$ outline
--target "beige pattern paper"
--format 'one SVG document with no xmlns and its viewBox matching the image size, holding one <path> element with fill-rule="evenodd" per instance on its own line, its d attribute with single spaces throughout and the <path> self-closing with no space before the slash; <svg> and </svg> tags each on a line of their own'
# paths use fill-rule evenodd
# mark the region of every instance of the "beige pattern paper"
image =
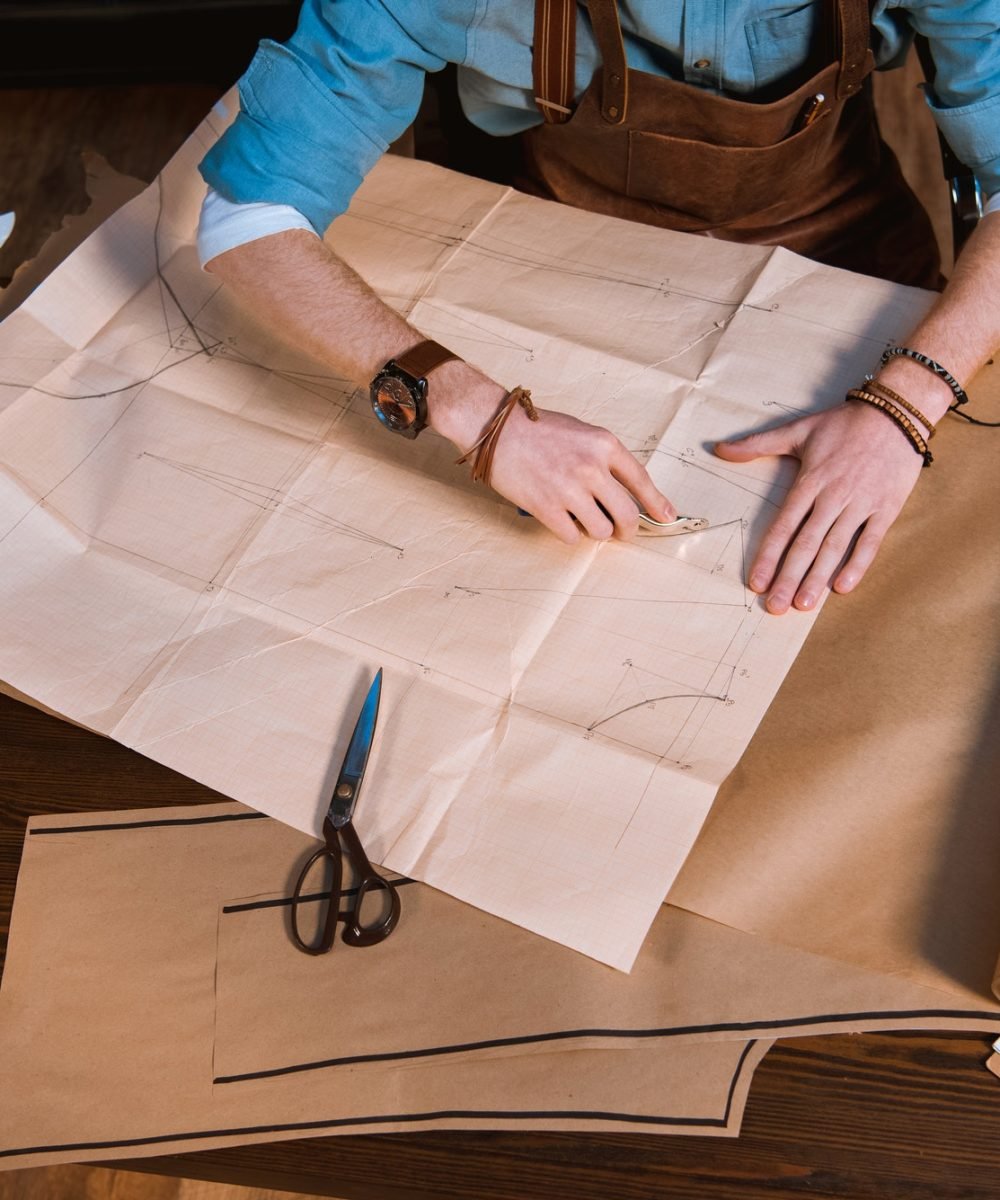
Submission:
<svg viewBox="0 0 1000 1200">
<path fill-rule="evenodd" d="M 420 328 L 508 383 L 529 385 L 537 402 L 607 425 L 633 449 L 683 511 L 710 519 L 709 530 L 685 537 L 567 548 L 453 466 L 454 449 L 431 433 L 412 443 L 386 436 L 372 417 L 366 396 L 269 338 L 199 269 L 192 244 L 202 190 L 194 166 L 216 133 L 211 117 L 150 188 L 103 226 L 0 329 L 0 677 L 34 700 L 302 830 L 316 831 L 362 695 L 376 668 L 385 668 L 382 717 L 357 820 L 372 857 L 501 917 L 626 971 L 701 828 L 720 784 L 739 759 L 811 627 L 814 616 L 769 617 L 744 585 L 746 565 L 790 478 L 786 464 L 727 465 L 710 454 L 712 441 L 833 403 L 928 304 L 926 294 L 820 267 L 785 252 L 678 236 L 563 208 L 416 162 L 386 158 L 330 233 L 331 243 Z"/>
</svg>

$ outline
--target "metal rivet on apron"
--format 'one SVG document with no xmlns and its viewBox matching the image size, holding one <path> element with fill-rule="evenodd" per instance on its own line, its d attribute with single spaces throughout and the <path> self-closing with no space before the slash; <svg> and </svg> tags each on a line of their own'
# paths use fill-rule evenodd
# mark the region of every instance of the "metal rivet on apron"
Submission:
<svg viewBox="0 0 1000 1200">
<path fill-rule="evenodd" d="M 621 79 L 620 75 L 616 74 L 612 74 L 610 78 L 612 83 L 616 85 L 620 83 Z"/>
<path fill-rule="evenodd" d="M 705 69 L 711 65 L 711 60 L 707 59 L 698 59 L 694 64 L 695 69 Z"/>
<path fill-rule="evenodd" d="M 609 106 L 608 111 L 609 116 L 613 117 L 617 117 L 619 112 L 618 108 L 615 106 Z"/>
</svg>

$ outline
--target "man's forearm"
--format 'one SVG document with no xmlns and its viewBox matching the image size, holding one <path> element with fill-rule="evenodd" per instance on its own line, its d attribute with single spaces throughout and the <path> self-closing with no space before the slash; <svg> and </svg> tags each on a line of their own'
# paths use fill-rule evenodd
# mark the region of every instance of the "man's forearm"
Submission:
<svg viewBox="0 0 1000 1200">
<path fill-rule="evenodd" d="M 274 333 L 357 384 L 366 385 L 385 362 L 420 342 L 423 336 L 380 299 L 361 278 L 309 232 L 292 229 L 245 243 L 216 256 L 206 264 Z M 677 513 L 643 468 L 614 435 L 565 414 L 540 410 L 535 422 L 516 406 L 507 420 L 495 454 L 489 482 L 496 491 L 536 517 L 566 543 L 578 539 L 581 525 L 593 538 L 636 535 L 639 506 L 658 519 L 672 519 Z M 502 402 L 506 390 L 471 365 L 454 359 L 436 369 L 427 399 L 429 425 L 465 452 L 476 443 Z"/>
<path fill-rule="evenodd" d="M 942 364 L 963 385 L 969 381 L 1000 346 L 1000 213 L 992 213 L 984 218 L 964 248 L 945 291 L 905 342 L 907 346 Z M 898 356 L 889 361 L 878 376 L 913 402 L 936 424 L 955 399 L 947 384 L 919 364 Z"/>
<path fill-rule="evenodd" d="M 271 331 L 361 387 L 367 384 L 385 362 L 416 344 L 424 336 L 377 296 L 364 280 L 314 236 L 301 230 L 290 230 L 243 244 L 212 259 L 205 268 L 221 279 Z M 428 397 L 428 416 L 431 426 L 464 450 L 473 443 L 495 410 L 504 390 L 479 371 L 462 361 L 448 362 L 437 370 Z"/>
</svg>

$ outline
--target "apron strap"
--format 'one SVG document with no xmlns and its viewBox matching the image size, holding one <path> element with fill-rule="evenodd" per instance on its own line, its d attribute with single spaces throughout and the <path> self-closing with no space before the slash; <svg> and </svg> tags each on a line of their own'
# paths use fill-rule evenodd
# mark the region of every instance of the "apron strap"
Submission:
<svg viewBox="0 0 1000 1200">
<path fill-rule="evenodd" d="M 839 67 L 837 86 L 837 99 L 844 99 L 858 92 L 872 68 L 870 51 L 871 31 L 871 0 L 836 0 L 837 20 L 836 42 Z"/>
<path fill-rule="evenodd" d="M 571 117 L 575 90 L 575 44 L 577 9 L 577 0 L 536 0 L 533 57 L 533 76 L 535 99 L 547 123 L 564 123 Z M 627 72 L 623 39 L 615 0 L 589 0 L 590 16 L 602 63 L 603 81 L 602 117 L 611 124 L 619 124 L 625 119 L 627 103 Z"/>
<path fill-rule="evenodd" d="M 547 123 L 564 123 L 572 115 L 575 75 L 575 50 L 577 7 L 576 0 L 536 0 L 533 55 L 533 77 L 535 101 Z"/>
<path fill-rule="evenodd" d="M 628 100 L 628 76 L 623 39 L 618 10 L 617 0 L 590 0 L 589 5 L 590 18 L 596 42 L 601 55 L 603 76 L 601 111 L 602 119 L 611 124 L 620 124 L 625 120 Z"/>
</svg>

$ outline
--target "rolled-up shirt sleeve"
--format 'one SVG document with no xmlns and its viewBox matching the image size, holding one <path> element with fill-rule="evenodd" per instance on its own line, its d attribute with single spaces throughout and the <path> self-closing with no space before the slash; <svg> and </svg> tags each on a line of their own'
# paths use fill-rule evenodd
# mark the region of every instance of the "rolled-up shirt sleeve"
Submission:
<svg viewBox="0 0 1000 1200">
<path fill-rule="evenodd" d="M 928 0 L 923 4 L 910 0 L 900 6 L 908 10 L 913 28 L 928 39 L 935 66 L 934 84 L 926 88 L 927 102 L 939 129 L 958 158 L 975 172 L 987 197 L 1000 192 L 1000 2 L 996 0 Z"/>
<path fill-rule="evenodd" d="M 421 100 L 425 73 L 441 69 L 447 61 L 464 62 L 467 30 L 476 7 L 474 0 L 447 0 L 439 5 L 367 0 L 305 0 L 296 31 L 286 44 L 264 41 L 239 84 L 240 110 L 235 120 L 201 162 L 201 175 L 214 190 L 232 203 L 271 203 L 295 208 L 320 235 L 345 210 L 363 178 L 387 148 L 412 123 Z"/>
</svg>

